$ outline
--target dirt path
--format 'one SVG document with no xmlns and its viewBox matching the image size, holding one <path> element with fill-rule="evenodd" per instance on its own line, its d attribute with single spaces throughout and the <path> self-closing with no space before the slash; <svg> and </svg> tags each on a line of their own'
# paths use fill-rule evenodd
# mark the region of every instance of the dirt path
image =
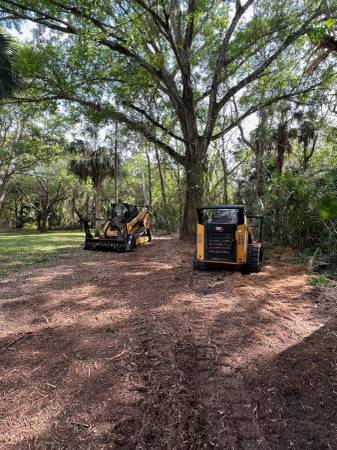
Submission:
<svg viewBox="0 0 337 450">
<path fill-rule="evenodd" d="M 23 273 L 0 281 L 0 420 L 0 450 L 39 449 L 44 450 L 181 449 L 334 449 L 337 441 L 337 324 L 317 309 L 307 284 L 309 276 L 302 267 L 267 260 L 262 273 L 245 277 L 237 273 L 196 273 L 191 270 L 191 248 L 172 238 L 161 238 L 132 254 L 82 253 L 59 265 Z"/>
</svg>

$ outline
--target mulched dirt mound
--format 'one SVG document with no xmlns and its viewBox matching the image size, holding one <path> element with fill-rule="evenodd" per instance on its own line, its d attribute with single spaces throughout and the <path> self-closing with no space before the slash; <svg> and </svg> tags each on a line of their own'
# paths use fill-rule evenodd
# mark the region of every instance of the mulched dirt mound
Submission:
<svg viewBox="0 0 337 450">
<path fill-rule="evenodd" d="M 268 258 L 261 273 L 245 277 L 238 273 L 193 272 L 191 268 L 192 247 L 173 238 L 162 237 L 130 254 L 82 252 L 57 265 L 26 271 L 0 281 L 0 450 L 42 449 L 47 450 L 121 450 L 276 449 L 333 448 L 336 441 L 334 396 L 335 384 L 335 322 L 328 322 L 328 311 L 318 308 L 320 293 L 308 288 L 309 275 L 303 267 L 287 264 L 285 253 L 280 250 Z"/>
</svg>

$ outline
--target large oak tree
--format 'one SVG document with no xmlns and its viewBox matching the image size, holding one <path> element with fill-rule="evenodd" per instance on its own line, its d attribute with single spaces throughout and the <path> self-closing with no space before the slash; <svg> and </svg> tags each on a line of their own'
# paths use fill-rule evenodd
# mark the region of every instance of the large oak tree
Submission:
<svg viewBox="0 0 337 450">
<path fill-rule="evenodd" d="M 43 59 L 36 66 L 31 81 L 40 86 L 42 100 L 62 99 L 77 103 L 94 112 L 97 118 L 122 122 L 140 133 L 184 167 L 186 176 L 186 185 L 182 232 L 183 237 L 193 235 L 196 206 L 202 202 L 204 173 L 207 165 L 207 153 L 212 141 L 217 140 L 251 114 L 280 99 L 286 99 L 319 86 L 332 75 L 329 58 L 311 76 L 305 75 L 305 55 L 309 54 L 310 41 L 305 36 L 314 34 L 326 24 L 331 28 L 335 21 L 337 1 L 301 0 L 292 3 L 287 0 L 247 0 L 243 3 L 239 0 L 121 0 L 114 2 L 107 0 L 8 0 L 0 2 L 0 10 L 9 21 L 29 21 L 38 25 L 37 31 L 49 30 L 40 36 L 40 44 L 55 58 Z M 254 84 L 269 79 L 269 86 L 262 98 L 254 94 Z M 252 96 L 248 103 L 245 98 L 248 92 Z M 282 83 L 279 74 L 283 71 Z M 233 100 L 238 107 L 233 108 Z M 273 79 L 278 81 L 276 88 Z"/>
</svg>

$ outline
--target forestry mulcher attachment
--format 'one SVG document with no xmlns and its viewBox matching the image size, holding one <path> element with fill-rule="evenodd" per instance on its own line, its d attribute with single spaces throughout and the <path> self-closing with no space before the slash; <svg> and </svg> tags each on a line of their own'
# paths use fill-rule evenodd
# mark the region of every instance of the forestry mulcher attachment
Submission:
<svg viewBox="0 0 337 450">
<path fill-rule="evenodd" d="M 194 269 L 205 270 L 208 268 L 220 268 L 232 270 L 239 270 L 244 274 L 248 274 L 260 271 L 263 253 L 262 238 L 262 228 L 263 216 L 257 215 L 245 214 L 244 206 L 238 205 L 220 205 L 222 206 L 201 207 L 197 209 L 198 218 L 196 250 L 193 263 Z"/>
<path fill-rule="evenodd" d="M 86 237 L 84 247 L 85 250 L 100 250 L 120 252 L 131 251 L 141 244 L 151 241 L 149 207 L 138 208 L 137 206 L 125 203 L 112 204 L 110 217 L 106 220 L 102 229 L 101 236 L 95 238 L 91 231 L 92 227 L 92 223 L 99 219 L 89 220 L 91 219 L 83 219 Z"/>
</svg>

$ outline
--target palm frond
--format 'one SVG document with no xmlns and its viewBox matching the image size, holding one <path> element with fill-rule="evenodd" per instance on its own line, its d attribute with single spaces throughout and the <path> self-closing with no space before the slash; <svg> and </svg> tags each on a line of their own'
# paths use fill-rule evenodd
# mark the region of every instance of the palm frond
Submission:
<svg viewBox="0 0 337 450">
<path fill-rule="evenodd" d="M 0 32 L 0 99 L 6 98 L 12 95 L 15 89 L 19 88 L 19 81 L 17 72 L 15 68 L 14 58 L 15 54 L 15 50 L 12 39 L 4 34 Z"/>
</svg>

